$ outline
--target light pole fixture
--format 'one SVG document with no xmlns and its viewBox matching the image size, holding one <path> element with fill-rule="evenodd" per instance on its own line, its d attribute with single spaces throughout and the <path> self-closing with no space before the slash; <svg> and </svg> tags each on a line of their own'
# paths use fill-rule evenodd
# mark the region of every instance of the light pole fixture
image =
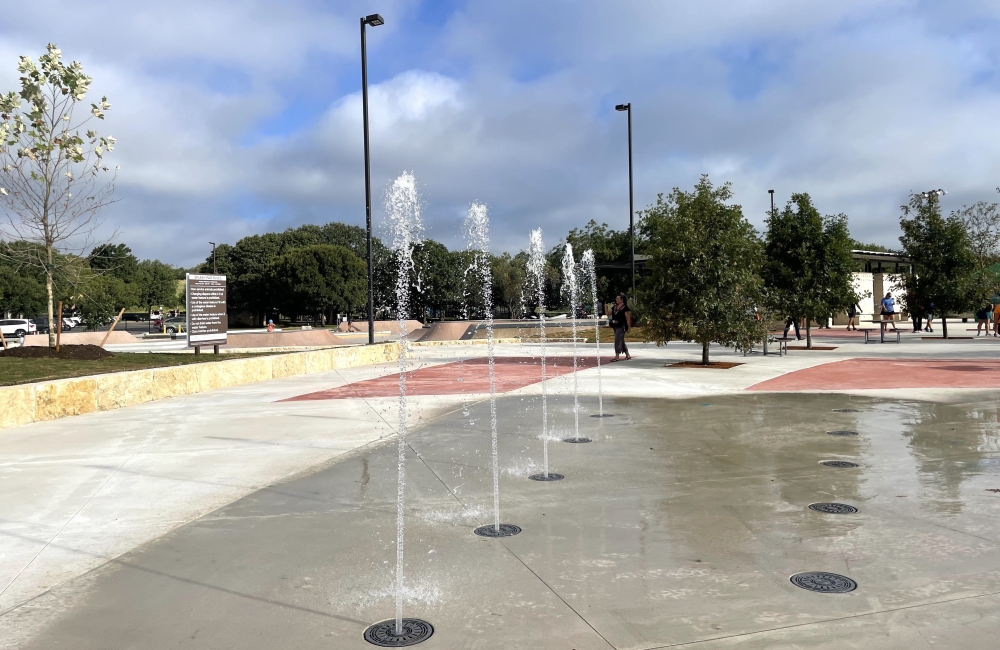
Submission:
<svg viewBox="0 0 1000 650">
<path fill-rule="evenodd" d="M 771 189 L 768 192 L 770 196 L 771 214 L 772 218 L 773 217 L 775 208 L 774 205 L 774 194 L 775 190 Z"/>
<path fill-rule="evenodd" d="M 635 272 L 634 214 L 633 191 L 632 148 L 631 103 L 619 104 L 615 106 L 616 111 L 623 111 L 627 112 L 628 118 L 628 151 L 629 173 L 629 198 L 630 212 L 629 217 L 630 253 L 632 295 L 633 301 L 635 298 L 635 291 L 636 287 Z"/>
<path fill-rule="evenodd" d="M 919 193 L 925 199 L 929 199 L 934 196 L 938 196 L 939 197 L 947 194 L 946 190 L 940 189 L 932 190 Z"/>
<path fill-rule="evenodd" d="M 365 178 L 366 204 L 367 255 L 368 291 L 368 334 L 369 344 L 374 344 L 374 297 L 373 274 L 371 194 L 370 163 L 369 130 L 367 79 L 366 26 L 378 27 L 384 24 L 384 19 L 378 14 L 372 14 L 360 19 L 360 31 L 362 79 L 363 119 L 364 142 Z"/>
<path fill-rule="evenodd" d="M 213 272 L 213 274 L 217 274 L 216 255 L 216 243 L 212 242 L 208 242 L 212 245 Z"/>
</svg>

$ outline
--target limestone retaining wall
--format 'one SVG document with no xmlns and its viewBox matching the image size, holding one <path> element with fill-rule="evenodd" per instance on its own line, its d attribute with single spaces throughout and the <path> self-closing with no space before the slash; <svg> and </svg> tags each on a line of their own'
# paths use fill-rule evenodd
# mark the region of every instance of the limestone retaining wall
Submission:
<svg viewBox="0 0 1000 650">
<path fill-rule="evenodd" d="M 399 343 L 384 343 L 375 345 L 332 348 L 280 355 L 238 359 L 90 376 L 0 388 L 0 429 L 73 415 L 121 408 L 154 400 L 286 377 L 399 360 Z"/>
</svg>

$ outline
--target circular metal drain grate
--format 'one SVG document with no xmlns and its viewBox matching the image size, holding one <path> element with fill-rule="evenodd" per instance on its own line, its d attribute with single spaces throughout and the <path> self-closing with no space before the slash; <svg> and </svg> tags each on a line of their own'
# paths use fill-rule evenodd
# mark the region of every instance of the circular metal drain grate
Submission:
<svg viewBox="0 0 1000 650">
<path fill-rule="evenodd" d="M 414 645 L 422 642 L 433 636 L 434 628 L 430 623 L 419 619 L 403 618 L 402 623 L 402 633 L 397 635 L 395 627 L 395 619 L 379 622 L 366 629 L 364 633 L 365 640 L 377 646 L 386 647 L 402 647 Z"/>
<path fill-rule="evenodd" d="M 857 589 L 857 583 L 848 577 L 837 574 L 824 572 L 805 572 L 791 576 L 790 581 L 795 585 L 801 588 L 811 591 L 825 593 L 847 593 Z"/>
<path fill-rule="evenodd" d="M 831 460 L 821 461 L 820 464 L 828 467 L 841 468 L 855 468 L 860 466 L 856 463 L 854 463 L 849 461 Z"/>
<path fill-rule="evenodd" d="M 590 438 L 581 437 L 579 438 L 567 438 L 563 440 L 563 442 L 570 443 L 588 443 L 592 442 Z"/>
<path fill-rule="evenodd" d="M 853 514 L 858 512 L 858 508 L 846 504 L 836 503 L 813 503 L 808 506 L 808 508 L 814 511 L 830 514 Z"/>
<path fill-rule="evenodd" d="M 839 436 L 854 436 L 858 435 L 858 431 L 846 430 L 834 430 L 826 432 L 830 435 Z"/>
<path fill-rule="evenodd" d="M 838 409 L 833 409 L 833 412 L 844 413 L 857 413 L 862 412 L 858 409 L 850 408 L 836 408 Z"/>
<path fill-rule="evenodd" d="M 492 524 L 478 527 L 473 531 L 476 535 L 493 538 L 506 537 L 516 535 L 523 530 L 517 525 L 503 523 L 499 525 L 499 530 Z"/>
<path fill-rule="evenodd" d="M 564 475 L 556 473 L 550 472 L 547 475 L 543 473 L 536 474 L 529 476 L 529 480 L 540 481 L 558 481 L 564 479 Z"/>
</svg>

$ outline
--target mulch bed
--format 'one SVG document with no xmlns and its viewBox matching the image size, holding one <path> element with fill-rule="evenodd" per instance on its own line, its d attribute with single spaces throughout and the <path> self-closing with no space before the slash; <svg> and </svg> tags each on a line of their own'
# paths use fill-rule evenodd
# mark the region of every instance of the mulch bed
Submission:
<svg viewBox="0 0 1000 650">
<path fill-rule="evenodd" d="M 114 355 L 101 347 L 94 345 L 62 345 L 58 353 L 52 348 L 45 346 L 27 346 L 12 348 L 5 351 L 0 347 L 0 357 L 7 358 L 61 359 L 82 360 L 97 360 L 110 358 Z"/>
<path fill-rule="evenodd" d="M 838 348 L 835 346 L 814 346 L 811 348 L 804 346 L 787 346 L 787 350 L 803 350 L 826 351 L 835 350 Z"/>
<path fill-rule="evenodd" d="M 698 362 L 685 361 L 671 364 L 666 364 L 666 367 L 675 367 L 711 369 L 728 369 L 736 366 L 743 365 L 743 363 L 731 362 L 710 362 L 707 366 Z"/>
</svg>

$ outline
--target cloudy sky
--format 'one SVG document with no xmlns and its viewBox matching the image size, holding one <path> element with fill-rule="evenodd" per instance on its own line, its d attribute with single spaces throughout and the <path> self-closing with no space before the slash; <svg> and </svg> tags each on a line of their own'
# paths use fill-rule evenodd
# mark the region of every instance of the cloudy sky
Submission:
<svg viewBox="0 0 1000 650">
<path fill-rule="evenodd" d="M 735 199 L 759 227 L 773 187 L 781 204 L 792 192 L 809 191 L 823 213 L 848 213 L 855 238 L 893 246 L 898 236 L 898 208 L 910 191 L 946 188 L 945 209 L 1000 197 L 1000 73 L 1000 5 L 994 0 L 839 0 L 566 1 L 252 0 L 36 2 L 23 12 L 7 0 L 0 27 L 0 91 L 16 89 L 18 54 L 40 55 L 51 40 L 94 77 L 92 91 L 113 103 L 103 129 L 120 140 L 113 157 L 121 167 L 116 204 L 104 214 L 138 255 L 189 267 L 206 257 L 210 241 L 231 243 L 245 235 L 328 221 L 365 223 L 358 17 L 378 11 L 387 24 L 368 30 L 373 190 L 379 222 L 383 188 L 404 170 L 413 170 L 420 186 L 428 235 L 452 246 L 462 245 L 460 222 L 472 200 L 490 205 L 496 251 L 525 248 L 529 229 L 542 225 L 549 245 L 592 218 L 622 229 L 628 222 L 626 119 L 613 105 L 632 102 L 636 208 L 642 208 L 675 186 L 691 187 L 702 172 L 734 184 Z"/>
</svg>

